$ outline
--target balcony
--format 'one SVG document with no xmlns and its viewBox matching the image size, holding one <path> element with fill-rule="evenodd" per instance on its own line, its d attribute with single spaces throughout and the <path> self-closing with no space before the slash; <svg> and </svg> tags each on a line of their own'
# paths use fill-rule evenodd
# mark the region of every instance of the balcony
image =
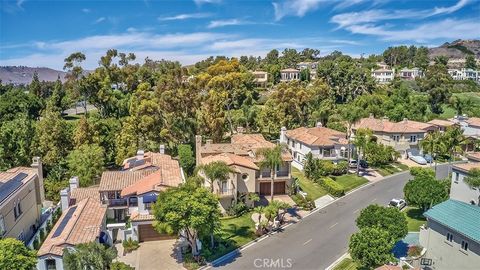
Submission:
<svg viewBox="0 0 480 270">
<path fill-rule="evenodd" d="M 265 172 L 261 172 L 260 177 L 263 178 L 271 178 L 271 172 L 269 171 L 267 172 L 263 171 Z"/>
<path fill-rule="evenodd" d="M 276 177 L 288 177 L 289 175 L 289 171 L 277 171 L 276 173 Z"/>
<path fill-rule="evenodd" d="M 225 188 L 227 189 L 222 189 L 216 190 L 216 194 L 221 197 L 229 197 L 234 195 L 235 191 L 233 188 Z"/>
<path fill-rule="evenodd" d="M 109 207 L 127 207 L 127 200 L 125 199 L 108 199 L 106 202 L 106 203 L 108 206 Z"/>
</svg>

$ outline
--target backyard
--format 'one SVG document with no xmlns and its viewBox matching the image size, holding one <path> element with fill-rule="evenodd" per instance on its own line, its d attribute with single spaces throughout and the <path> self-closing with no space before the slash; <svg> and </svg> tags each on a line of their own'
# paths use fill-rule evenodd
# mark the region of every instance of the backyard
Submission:
<svg viewBox="0 0 480 270">
<path fill-rule="evenodd" d="M 408 227 L 408 231 L 411 232 L 417 232 L 420 230 L 420 226 L 426 223 L 426 220 L 421 209 L 413 207 L 408 207 L 404 210 L 403 214 L 404 213 L 407 219 Z"/>
</svg>

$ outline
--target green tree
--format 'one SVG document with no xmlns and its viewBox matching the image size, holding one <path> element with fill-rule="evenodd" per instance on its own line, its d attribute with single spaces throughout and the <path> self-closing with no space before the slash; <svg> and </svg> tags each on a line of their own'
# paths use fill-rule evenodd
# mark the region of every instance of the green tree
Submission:
<svg viewBox="0 0 480 270">
<path fill-rule="evenodd" d="M 30 93 L 38 97 L 41 97 L 42 95 L 42 91 L 40 83 L 38 76 L 38 73 L 35 71 L 33 75 L 32 81 L 29 85 L 29 89 Z"/>
<path fill-rule="evenodd" d="M 429 153 L 432 157 L 434 160 L 435 173 L 436 172 L 437 164 L 436 158 L 437 159 L 439 155 L 445 151 L 445 146 L 442 142 L 442 136 L 443 136 L 439 131 L 435 131 L 435 132 L 428 134 L 427 135 L 420 143 L 420 145 L 424 152 Z"/>
<path fill-rule="evenodd" d="M 26 114 L 18 114 L 17 118 L 10 121 L 0 122 L 0 171 L 6 170 L 13 167 L 23 165 L 28 165 L 30 161 L 32 149 L 31 140 L 34 136 L 35 132 L 35 126 L 33 121 L 28 118 Z"/>
<path fill-rule="evenodd" d="M 13 238 L 7 238 L 3 239 L 0 239 L 0 269 L 7 269 L 30 270 L 37 266 L 36 265 L 37 261 L 36 252 L 26 247 L 23 242 Z"/>
<path fill-rule="evenodd" d="M 110 270 L 135 270 L 135 268 L 129 265 L 122 262 L 116 261 L 110 265 Z"/>
<path fill-rule="evenodd" d="M 456 111 L 456 115 L 460 116 L 464 114 L 466 112 L 473 108 L 474 104 L 474 102 L 472 99 L 468 98 L 462 98 L 458 96 L 452 96 L 449 100 L 449 105 Z"/>
<path fill-rule="evenodd" d="M 449 88 L 452 83 L 452 77 L 448 74 L 446 64 L 441 63 L 437 63 L 437 64 L 430 66 L 427 71 L 425 77 L 420 80 L 421 91 L 428 93 L 430 108 L 433 113 L 438 114 L 443 113 L 442 105 L 448 103 L 449 99 L 451 95 Z"/>
<path fill-rule="evenodd" d="M 463 134 L 463 129 L 459 126 L 455 125 L 455 126 L 448 127 L 442 137 L 442 142 L 445 146 L 445 147 L 449 152 L 450 158 L 449 160 L 451 165 L 457 154 L 462 152 L 463 150 L 462 146 L 468 142 L 466 138 Z"/>
<path fill-rule="evenodd" d="M 305 160 L 303 165 L 303 169 L 304 173 L 307 178 L 312 179 L 316 170 L 316 165 L 317 165 L 314 158 L 313 159 L 313 155 L 310 151 L 305 157 Z"/>
<path fill-rule="evenodd" d="M 477 65 L 476 61 L 475 56 L 470 54 L 466 56 L 465 61 L 466 59 L 465 64 L 465 68 L 470 69 L 476 70 L 477 69 Z"/>
<path fill-rule="evenodd" d="M 195 163 L 196 163 L 193 151 L 191 146 L 186 144 L 184 144 L 178 146 L 178 153 L 180 165 L 187 175 L 191 175 L 192 174 L 195 167 Z"/>
<path fill-rule="evenodd" d="M 348 161 L 350 161 L 352 157 L 351 139 L 352 135 L 352 128 L 354 124 L 355 124 L 362 118 L 363 114 L 363 110 L 360 108 L 351 104 L 346 104 L 341 111 L 341 112 L 343 119 L 347 122 L 347 126 L 348 154 Z"/>
<path fill-rule="evenodd" d="M 391 236 L 387 231 L 374 227 L 366 227 L 351 236 L 349 246 L 349 250 L 353 260 L 370 269 L 372 269 L 394 260 L 391 250 L 393 250 L 394 242 Z"/>
<path fill-rule="evenodd" d="M 361 128 L 355 131 L 353 143 L 355 145 L 357 152 L 357 175 L 359 175 L 360 163 L 360 158 L 365 156 L 365 152 L 368 144 L 371 141 L 373 134 L 371 130 Z"/>
<path fill-rule="evenodd" d="M 256 153 L 261 159 L 260 164 L 260 168 L 270 168 L 271 184 L 271 189 L 270 193 L 271 201 L 273 201 L 274 195 L 274 189 L 275 177 L 277 168 L 278 168 L 284 164 L 282 157 L 283 152 L 286 147 L 280 144 L 272 148 L 262 148 L 258 149 Z"/>
<path fill-rule="evenodd" d="M 80 186 L 89 186 L 95 183 L 100 176 L 104 168 L 104 150 L 99 146 L 95 144 L 84 144 L 74 150 L 69 154 L 67 159 L 68 163 L 69 171 L 72 176 L 78 176 L 80 180 Z"/>
<path fill-rule="evenodd" d="M 411 205 L 416 206 L 424 210 L 424 211 L 435 205 L 448 199 L 448 191 L 445 187 L 440 181 L 436 180 L 433 174 L 432 170 L 423 168 L 418 170 L 415 174 L 414 178 L 408 182 L 404 187 L 404 196 L 408 204 Z"/>
<path fill-rule="evenodd" d="M 408 231 L 407 221 L 405 215 L 396 208 L 392 207 L 386 207 L 375 204 L 372 204 L 365 208 L 361 211 L 359 216 L 356 220 L 357 226 L 361 229 L 368 227 L 373 227 L 387 231 L 395 242 L 401 239 L 407 235 Z"/>
<path fill-rule="evenodd" d="M 30 93 L 26 93 L 20 89 L 10 89 L 0 95 L 0 122 L 16 119 L 18 114 L 25 114 L 31 119 L 36 119 L 40 116 L 40 111 L 42 108 L 41 100 L 36 96 Z"/>
<path fill-rule="evenodd" d="M 468 176 L 464 178 L 465 183 L 466 183 L 472 188 L 479 188 L 480 186 L 480 169 L 476 168 L 469 170 Z"/>
<path fill-rule="evenodd" d="M 206 164 L 199 165 L 197 168 L 197 171 L 202 172 L 204 176 L 204 182 L 208 182 L 210 187 L 210 191 L 213 192 L 214 190 L 214 183 L 223 182 L 227 181 L 230 177 L 230 173 L 233 173 L 233 171 L 225 162 L 221 161 L 216 161 Z"/>
<path fill-rule="evenodd" d="M 112 262 L 117 256 L 117 250 L 112 247 L 109 248 L 102 244 L 95 242 L 88 243 L 84 243 L 76 245 L 74 249 L 65 248 L 63 256 L 63 265 L 66 270 L 79 270 L 88 269 L 109 270 Z"/>
<path fill-rule="evenodd" d="M 190 247 L 194 257 L 198 258 L 199 252 L 197 244 L 197 240 L 204 236 L 210 234 L 220 226 L 219 222 L 220 212 L 218 208 L 218 198 L 208 190 L 202 187 L 187 184 L 176 188 L 173 188 L 159 194 L 154 208 L 154 213 L 156 221 L 155 227 L 159 232 L 173 234 L 178 234 L 186 240 Z"/>
</svg>

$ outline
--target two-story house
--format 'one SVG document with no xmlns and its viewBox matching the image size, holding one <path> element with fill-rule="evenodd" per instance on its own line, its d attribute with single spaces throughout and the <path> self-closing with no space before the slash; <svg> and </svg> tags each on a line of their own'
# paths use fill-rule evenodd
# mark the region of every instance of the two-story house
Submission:
<svg viewBox="0 0 480 270">
<path fill-rule="evenodd" d="M 334 162 L 347 159 L 348 155 L 349 147 L 346 133 L 341 132 L 321 126 L 321 123 L 317 123 L 316 127 L 310 128 L 302 127 L 291 130 L 288 130 L 283 126 L 280 132 L 280 143 L 283 143 L 287 145 L 293 157 L 292 166 L 302 170 L 305 157 L 308 153 L 312 153 L 314 158 L 330 160 Z"/>
<path fill-rule="evenodd" d="M 399 122 L 393 122 L 388 120 L 388 118 L 377 119 L 370 115 L 370 117 L 360 119 L 352 128 L 354 135 L 357 129 L 363 128 L 370 129 L 375 137 L 377 138 L 377 142 L 386 145 L 391 146 L 405 158 L 407 158 L 407 150 L 412 149 L 420 149 L 419 142 L 424 139 L 428 132 L 433 132 L 438 128 L 434 125 L 405 119 Z"/>
<path fill-rule="evenodd" d="M 416 78 L 423 77 L 423 72 L 418 68 L 403 68 L 398 72 L 398 76 L 402 79 L 407 80 L 415 80 Z"/>
<path fill-rule="evenodd" d="M 452 176 L 450 192 L 450 198 L 456 200 L 461 201 L 475 205 L 480 206 L 480 192 L 479 188 L 473 188 L 466 184 L 464 180 L 468 176 L 470 171 L 474 169 L 480 169 L 480 163 L 474 162 L 476 163 L 470 163 L 456 164 L 452 166 Z"/>
<path fill-rule="evenodd" d="M 232 172 L 228 180 L 220 183 L 216 180 L 213 184 L 213 192 L 219 195 L 222 211 L 226 210 L 241 197 L 246 199 L 248 193 L 257 193 L 262 196 L 271 195 L 271 183 L 272 177 L 270 168 L 262 168 L 260 165 L 262 158 L 256 154 L 259 149 L 264 148 L 272 148 L 276 145 L 268 141 L 260 134 L 247 134 L 239 133 L 232 135 L 231 143 L 214 143 L 208 139 L 204 145 L 202 142 L 202 136 L 196 135 L 196 158 L 197 164 L 208 164 L 215 161 L 219 161 L 224 162 L 232 168 Z M 292 181 L 291 176 L 291 155 L 286 150 L 282 155 L 283 164 L 275 170 L 274 195 L 287 194 Z M 210 183 L 205 184 L 210 188 Z M 198 172 L 202 176 L 203 172 Z"/>
<path fill-rule="evenodd" d="M 281 77 L 280 81 L 283 82 L 287 82 L 295 80 L 300 80 L 300 70 L 295 69 L 291 68 L 287 68 L 280 71 Z"/>
<path fill-rule="evenodd" d="M 154 217 L 151 211 L 153 205 L 156 201 L 159 193 L 171 187 L 176 187 L 186 180 L 178 161 L 165 154 L 163 146 L 161 146 L 160 153 L 146 152 L 139 150 L 136 156 L 126 159 L 123 164 L 123 171 L 103 171 L 99 186 L 83 188 L 78 188 L 78 180 L 75 176 L 70 181 L 70 188 L 61 191 L 62 208 L 67 208 L 63 205 L 70 206 L 83 199 L 90 198 L 98 201 L 107 207 L 106 216 L 109 222 L 107 226 L 109 233 L 114 241 L 130 238 L 140 241 L 146 241 L 164 239 L 170 236 L 158 234 L 153 227 Z M 131 228 L 126 227 L 126 220 L 130 220 Z"/>
<path fill-rule="evenodd" d="M 475 150 L 473 141 L 478 140 L 476 141 L 480 140 L 480 118 L 478 117 L 469 117 L 465 115 L 461 115 L 463 116 L 456 116 L 452 119 L 449 120 L 459 125 L 463 131 L 463 135 L 471 141 L 470 143 L 464 145 L 463 147 L 465 152 L 473 151 Z"/>
<path fill-rule="evenodd" d="M 455 125 L 456 124 L 452 121 L 448 120 L 436 119 L 434 119 L 426 123 L 436 126 L 438 131 L 443 132 L 444 132 L 449 128 Z"/>
<path fill-rule="evenodd" d="M 313 80 L 317 78 L 317 72 L 318 62 L 301 62 L 297 64 L 297 68 L 301 71 L 301 70 L 308 69 L 310 74 L 310 79 Z"/>
<path fill-rule="evenodd" d="M 7 237 L 16 238 L 27 243 L 35 233 L 41 221 L 41 212 L 44 199 L 44 190 L 42 164 L 40 158 L 34 156 L 33 162 L 31 167 L 16 167 L 0 173 L 0 238 Z"/>
<path fill-rule="evenodd" d="M 477 269 L 480 264 L 480 207 L 464 202 L 451 199 L 434 206 L 423 215 L 427 218 L 427 225 L 420 229 L 419 242 L 426 250 L 425 254 L 422 257 L 422 261 L 426 269 L 447 270 L 455 269 L 472 270 Z"/>
<path fill-rule="evenodd" d="M 382 68 L 378 69 L 372 69 L 371 74 L 371 75 L 377 82 L 381 84 L 385 84 L 390 82 L 393 81 L 395 74 L 395 69 L 385 68 Z"/>
<path fill-rule="evenodd" d="M 91 198 L 86 198 L 65 209 L 57 222 L 53 227 L 51 231 L 44 241 L 37 253 L 38 260 L 37 265 L 37 270 L 64 270 L 63 259 L 64 249 L 74 249 L 76 245 L 95 241 L 100 243 L 111 244 L 110 238 L 106 232 L 106 206 L 102 205 L 99 201 Z"/>
<path fill-rule="evenodd" d="M 254 81 L 257 87 L 266 87 L 268 82 L 268 73 L 264 71 L 253 71 L 252 73 L 254 76 Z"/>
</svg>

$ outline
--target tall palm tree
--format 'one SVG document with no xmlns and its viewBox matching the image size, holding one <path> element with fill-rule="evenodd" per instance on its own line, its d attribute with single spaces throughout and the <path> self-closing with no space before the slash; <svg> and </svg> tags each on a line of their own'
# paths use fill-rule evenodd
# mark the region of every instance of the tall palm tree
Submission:
<svg viewBox="0 0 480 270">
<path fill-rule="evenodd" d="M 360 161 L 360 157 L 363 157 L 365 154 L 365 150 L 369 141 L 370 141 L 373 135 L 372 131 L 368 129 L 365 129 L 361 128 L 356 131 L 355 136 L 353 142 L 357 150 L 357 175 L 359 175 Z"/>
<path fill-rule="evenodd" d="M 443 142 L 445 145 L 446 149 L 448 149 L 450 156 L 449 162 L 451 166 L 451 164 L 453 160 L 457 153 L 461 153 L 463 151 L 462 147 L 467 141 L 466 137 L 463 134 L 463 130 L 458 126 L 448 127 L 443 137 Z M 450 168 L 449 171 L 450 173 Z"/>
<path fill-rule="evenodd" d="M 356 106 L 348 106 L 348 105 L 344 107 L 342 111 L 342 115 L 344 119 L 347 123 L 347 127 L 348 153 L 348 161 L 349 163 L 352 157 L 351 141 L 352 129 L 353 125 L 355 124 L 361 119 L 362 115 L 362 110 L 360 107 Z"/>
<path fill-rule="evenodd" d="M 437 164 L 436 159 L 438 155 L 441 151 L 442 146 L 442 135 L 439 131 L 435 131 L 435 132 L 429 134 L 420 142 L 420 146 L 423 150 L 431 155 L 433 159 L 434 163 L 435 172 L 436 172 Z"/>
<path fill-rule="evenodd" d="M 197 166 L 196 170 L 198 171 L 202 171 L 204 175 L 204 180 L 208 182 L 210 185 L 210 191 L 213 192 L 214 190 L 213 186 L 216 181 L 221 182 L 226 181 L 229 179 L 230 175 L 233 171 L 233 169 L 228 166 L 225 162 L 221 161 L 215 161 L 210 163 Z"/>
<path fill-rule="evenodd" d="M 272 148 L 261 148 L 256 151 L 257 155 L 262 157 L 260 164 L 260 168 L 269 168 L 271 176 L 271 201 L 273 201 L 274 195 L 274 190 L 275 174 L 276 168 L 277 168 L 285 163 L 282 158 L 282 154 L 285 148 L 285 145 L 279 144 Z"/>
</svg>

